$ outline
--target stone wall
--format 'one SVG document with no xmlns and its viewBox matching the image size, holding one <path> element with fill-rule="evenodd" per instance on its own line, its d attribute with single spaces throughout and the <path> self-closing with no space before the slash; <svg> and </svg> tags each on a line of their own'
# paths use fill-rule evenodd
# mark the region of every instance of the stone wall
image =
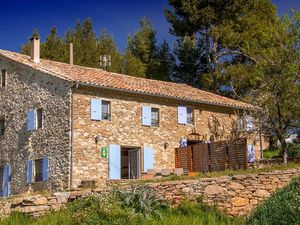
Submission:
<svg viewBox="0 0 300 225">
<path fill-rule="evenodd" d="M 70 97 L 69 93 L 70 87 L 70 83 L 46 74 L 42 73 L 20 64 L 0 57 L 0 70 L 7 69 L 7 80 L 5 88 L 0 88 L 0 116 L 5 118 L 5 135 L 0 137 L 0 166 L 7 162 L 11 167 L 11 181 L 10 185 L 12 194 L 27 192 L 30 186 L 26 183 L 27 173 L 27 163 L 29 159 L 33 160 L 48 156 L 49 160 L 49 182 L 32 183 L 31 189 L 62 189 L 67 188 L 69 183 L 70 160 Z M 27 132 L 27 111 L 41 107 L 43 111 L 43 128 Z"/>
<path fill-rule="evenodd" d="M 157 183 L 152 183 L 146 184 L 149 188 L 153 189 L 158 198 L 165 200 L 176 206 L 184 199 L 188 199 L 194 201 L 201 198 L 206 204 L 216 206 L 222 211 L 233 216 L 241 216 L 249 214 L 256 206 L 271 195 L 274 191 L 283 187 L 295 176 L 300 174 L 300 168 L 297 169 L 290 169 L 282 171 L 277 171 L 265 173 L 244 175 L 240 175 L 229 177 L 228 176 L 212 178 L 206 178 L 194 180 L 168 181 Z M 110 184 L 100 186 L 95 189 L 85 189 L 69 192 L 58 192 L 51 195 L 38 195 L 22 197 L 16 197 L 0 202 L 0 217 L 6 216 L 15 211 L 23 212 L 35 216 L 39 216 L 51 211 L 56 211 L 67 205 L 67 203 L 77 199 L 93 195 L 103 195 L 109 192 L 113 186 Z M 133 186 L 118 185 L 119 189 L 130 190 Z"/>
<path fill-rule="evenodd" d="M 215 135 L 217 140 L 223 140 L 232 138 L 233 134 L 233 129 L 236 124 L 236 116 L 234 110 L 230 108 L 187 103 L 168 99 L 151 97 L 101 89 L 85 88 L 79 88 L 75 94 L 75 125 L 74 162 L 73 187 L 78 187 L 83 180 L 95 180 L 98 184 L 108 178 L 108 159 L 104 159 L 100 157 L 100 148 L 103 146 L 107 147 L 111 144 L 117 144 L 123 146 L 130 146 L 143 148 L 143 146 L 152 146 L 154 150 L 154 166 L 157 169 L 170 168 L 175 168 L 175 153 L 174 148 L 178 148 L 180 139 L 184 138 L 189 139 L 194 138 L 188 134 L 197 133 L 200 135 L 200 140 L 209 140 L 211 135 Z M 91 98 L 99 98 L 103 100 L 111 101 L 111 121 L 92 121 L 90 117 L 90 107 Z M 142 105 L 154 107 L 159 109 L 160 124 L 159 127 L 147 127 L 142 125 Z M 177 105 L 185 105 L 194 109 L 194 121 L 193 125 L 182 125 L 177 122 Z M 260 158 L 259 147 L 259 142 L 255 142 L 256 157 Z M 95 142 L 95 138 L 99 135 L 99 141 L 97 145 Z M 165 149 L 163 144 L 167 142 L 170 145 Z M 253 143 L 253 137 L 250 136 L 249 143 Z M 143 161 L 139 164 L 142 168 Z"/>
<path fill-rule="evenodd" d="M 229 176 L 192 180 L 176 181 L 148 184 L 149 187 L 152 188 L 160 199 L 166 200 L 176 205 L 184 199 L 186 198 L 193 201 L 197 200 L 199 198 L 209 205 L 217 206 L 222 211 L 233 216 L 240 216 L 249 214 L 257 205 L 272 194 L 276 190 L 285 186 L 291 179 L 293 177 L 300 174 L 300 168 L 296 169 L 290 169 L 283 171 L 278 171 L 256 174 Z"/>
</svg>

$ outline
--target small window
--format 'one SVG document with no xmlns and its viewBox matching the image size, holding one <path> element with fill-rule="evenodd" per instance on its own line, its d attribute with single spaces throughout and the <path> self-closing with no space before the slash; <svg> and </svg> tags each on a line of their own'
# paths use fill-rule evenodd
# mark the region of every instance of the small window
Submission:
<svg viewBox="0 0 300 225">
<path fill-rule="evenodd" d="M 108 101 L 104 101 L 103 99 L 101 108 L 102 110 L 101 109 L 102 114 L 102 120 L 111 120 L 111 103 Z"/>
<path fill-rule="evenodd" d="M 36 182 L 43 181 L 43 159 L 36 159 L 38 160 L 34 160 L 34 181 Z"/>
<path fill-rule="evenodd" d="M 158 127 L 159 125 L 159 109 L 155 108 L 151 108 L 151 126 L 153 126 Z"/>
<path fill-rule="evenodd" d="M 187 107 L 187 124 L 191 124 L 189 125 L 193 124 L 193 109 L 189 107 Z"/>
<path fill-rule="evenodd" d="M 1 88 L 4 88 L 6 85 L 6 76 L 7 72 L 6 74 L 6 69 L 3 69 L 1 73 Z"/>
<path fill-rule="evenodd" d="M 0 136 L 3 136 L 5 131 L 5 121 L 3 117 L 1 120 L 0 118 Z"/>
<path fill-rule="evenodd" d="M 37 119 L 36 123 L 37 129 L 42 128 L 43 124 L 43 110 L 41 109 L 37 109 L 36 112 L 36 119 Z"/>
</svg>

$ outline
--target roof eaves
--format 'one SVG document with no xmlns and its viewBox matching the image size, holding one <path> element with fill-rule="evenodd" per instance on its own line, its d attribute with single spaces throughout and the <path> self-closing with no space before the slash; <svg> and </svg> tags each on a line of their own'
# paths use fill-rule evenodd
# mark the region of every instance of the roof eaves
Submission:
<svg viewBox="0 0 300 225">
<path fill-rule="evenodd" d="M 176 97 L 167 95 L 150 93 L 145 91 L 129 90 L 130 89 L 120 88 L 116 88 L 99 84 L 87 82 L 77 81 L 75 82 L 79 85 L 93 87 L 105 89 L 110 90 L 128 92 L 126 93 L 131 93 L 144 95 L 156 97 L 162 97 L 179 101 L 184 101 L 193 103 L 197 103 L 210 105 L 217 106 L 222 106 L 235 109 L 248 110 L 255 110 L 255 108 L 247 107 L 236 106 L 234 105 L 223 103 L 219 103 L 208 101 L 192 100 L 192 99 Z"/>
</svg>

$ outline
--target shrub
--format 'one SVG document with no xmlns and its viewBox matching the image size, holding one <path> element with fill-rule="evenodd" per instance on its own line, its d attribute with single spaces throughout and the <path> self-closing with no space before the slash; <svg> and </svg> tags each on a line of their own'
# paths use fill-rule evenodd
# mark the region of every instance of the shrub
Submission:
<svg viewBox="0 0 300 225">
<path fill-rule="evenodd" d="M 159 208 L 167 206 L 162 204 L 155 196 L 155 194 L 152 189 L 149 188 L 143 185 L 138 185 L 140 186 L 134 186 L 131 191 L 129 191 L 115 190 L 115 195 L 123 207 L 130 208 L 132 209 L 134 213 L 140 213 L 147 217 L 152 216 L 150 215 L 155 215 L 159 216 Z"/>
<path fill-rule="evenodd" d="M 283 189 L 276 192 L 268 199 L 263 203 L 251 214 L 246 223 L 246 225 L 266 225 L 264 224 L 273 225 L 291 225 L 300 223 L 300 177 L 299 177 L 292 180 L 292 181 L 288 186 Z"/>
<path fill-rule="evenodd" d="M 300 157 L 300 144 L 292 143 L 288 143 L 288 157 L 294 158 L 296 157 Z"/>
</svg>

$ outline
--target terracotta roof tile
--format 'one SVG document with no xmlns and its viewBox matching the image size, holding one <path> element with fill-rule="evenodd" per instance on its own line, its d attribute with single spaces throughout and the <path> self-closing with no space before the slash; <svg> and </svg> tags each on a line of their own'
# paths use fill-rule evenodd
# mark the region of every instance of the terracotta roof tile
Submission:
<svg viewBox="0 0 300 225">
<path fill-rule="evenodd" d="M 99 69 L 72 65 L 64 63 L 41 59 L 40 63 L 37 64 L 31 61 L 29 56 L 24 55 L 17 53 L 4 50 L 0 50 L 0 55 L 28 66 L 34 69 L 59 77 L 66 80 L 72 81 L 109 88 L 131 91 L 139 93 L 143 93 L 179 99 L 196 102 L 221 105 L 231 107 L 235 107 L 247 109 L 254 109 L 253 105 L 232 99 L 221 96 L 208 92 L 183 84 L 153 80 L 109 72 Z"/>
</svg>

